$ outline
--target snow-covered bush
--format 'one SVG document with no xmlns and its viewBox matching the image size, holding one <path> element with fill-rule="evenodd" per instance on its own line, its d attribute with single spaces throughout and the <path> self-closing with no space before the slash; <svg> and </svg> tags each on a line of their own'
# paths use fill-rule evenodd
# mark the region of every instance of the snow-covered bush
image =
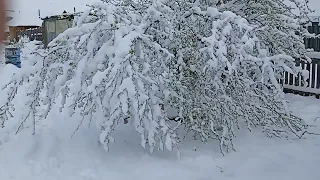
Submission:
<svg viewBox="0 0 320 180">
<path fill-rule="evenodd" d="M 81 113 L 85 116 L 91 117 L 97 114 L 97 126 L 103 130 L 99 139 L 107 149 L 109 143 L 114 141 L 111 134 L 118 125 L 126 121 L 133 125 L 142 138 L 141 146 L 145 147 L 147 143 L 152 151 L 157 142 L 162 150 L 164 143 L 169 150 L 176 144 L 175 135 L 170 127 L 167 123 L 167 117 L 166 112 L 161 107 L 165 102 L 167 91 L 164 85 L 165 81 L 170 80 L 166 63 L 172 58 L 172 54 L 158 44 L 149 33 L 151 27 L 150 22 L 156 18 L 161 24 L 163 28 L 157 31 L 161 31 L 164 39 L 169 38 L 172 31 L 165 17 L 161 18 L 157 16 L 157 3 L 150 6 L 144 16 L 125 11 L 125 9 L 120 6 L 100 2 L 91 6 L 92 10 L 88 12 L 92 13 L 91 18 L 86 16 L 78 22 L 76 27 L 68 30 L 54 41 L 51 46 L 59 47 L 63 42 L 59 39 L 71 39 L 66 42 L 68 47 L 67 51 L 71 52 L 68 58 L 61 56 L 54 63 L 56 67 L 51 69 L 52 87 L 56 87 L 48 95 L 50 102 L 58 91 L 62 90 L 64 96 L 68 95 L 72 97 L 71 115 L 78 108 L 83 108 Z M 67 58 L 68 63 L 64 62 Z M 64 105 L 65 101 L 61 103 Z"/>
<path fill-rule="evenodd" d="M 256 36 L 260 39 L 262 47 L 268 50 L 268 54 L 272 56 L 281 54 L 291 56 L 291 59 L 285 58 L 280 58 L 271 62 L 277 79 L 282 79 L 284 71 L 286 71 L 290 68 L 293 74 L 297 74 L 299 73 L 303 75 L 301 68 L 295 66 L 297 61 L 311 62 L 310 58 L 306 56 L 306 49 L 304 43 L 304 38 L 312 36 L 304 26 L 308 23 L 309 19 L 308 16 L 311 12 L 308 6 L 308 1 L 304 0 L 289 0 L 285 1 L 273 0 L 224 0 L 222 4 L 220 4 L 219 9 L 223 11 L 227 10 L 235 13 L 247 19 L 249 23 L 256 26 Z"/>
<path fill-rule="evenodd" d="M 134 127 L 141 137 L 141 144 L 144 148 L 148 147 L 151 151 L 155 148 L 172 150 L 179 141 L 176 131 L 177 127 L 169 118 L 168 109 L 177 110 L 176 118 L 181 120 L 185 127 L 204 141 L 212 138 L 219 139 L 222 151 L 233 149 L 232 141 L 238 128 L 244 125 L 248 127 L 261 127 L 268 135 L 280 137 L 284 132 L 297 134 L 305 128 L 303 120 L 293 115 L 287 109 L 278 80 L 277 67 L 290 71 L 295 56 L 281 52 L 270 53 L 270 47 L 261 36 L 259 26 L 230 11 L 219 11 L 213 1 L 200 0 L 196 1 L 180 0 L 108 1 L 104 0 L 90 6 L 89 10 L 76 19 L 75 26 L 67 30 L 50 43 L 48 51 L 38 50 L 33 53 L 34 65 L 23 72 L 16 74 L 12 82 L 7 86 L 9 94 L 2 108 L 1 118 L 4 126 L 8 118 L 8 110 L 13 107 L 12 100 L 20 85 L 25 84 L 30 85 L 27 103 L 28 110 L 18 123 L 23 124 L 32 116 L 34 133 L 36 125 L 37 106 L 45 106 L 46 110 L 40 117 L 45 118 L 59 99 L 60 112 L 68 108 L 70 116 L 79 112 L 83 118 L 79 126 L 85 121 L 94 121 L 101 130 L 100 141 L 108 151 L 108 144 L 114 141 L 111 134 L 120 124 L 129 123 Z M 41 91 L 46 93 L 44 101 L 40 100 Z"/>
<path fill-rule="evenodd" d="M 232 140 L 236 129 L 241 127 L 244 122 L 249 128 L 260 126 L 270 136 L 281 136 L 282 132 L 287 132 L 286 127 L 290 128 L 289 132 L 297 133 L 304 129 L 304 122 L 299 118 L 292 115 L 288 110 L 282 96 L 282 92 L 274 69 L 273 62 L 283 62 L 279 66 L 286 70 L 292 71 L 285 63 L 295 61 L 291 56 L 284 54 L 270 54 L 264 43 L 257 35 L 257 26 L 251 24 L 245 19 L 229 11 L 220 12 L 206 1 L 198 1 L 190 5 L 185 5 L 180 15 L 180 21 L 176 22 L 177 26 L 176 31 L 177 37 L 173 38 L 179 41 L 174 45 L 173 53 L 177 49 L 175 65 L 174 69 L 178 69 L 173 89 L 179 94 L 172 101 L 172 106 L 180 109 L 179 113 L 185 125 L 204 141 L 210 138 L 216 138 L 220 141 L 221 147 L 232 148 Z"/>
<path fill-rule="evenodd" d="M 49 50 L 43 61 L 43 67 L 38 68 L 42 81 L 46 94 L 44 104 L 48 108 L 43 117 L 46 117 L 54 104 L 58 94 L 62 95 L 61 108 L 67 103 L 72 116 L 80 107 L 82 116 L 91 119 L 95 116 L 98 127 L 102 129 L 100 140 L 107 150 L 109 143 L 113 141 L 111 134 L 118 125 L 126 121 L 133 125 L 142 138 L 141 146 L 145 147 L 147 143 L 152 151 L 157 144 L 160 149 L 166 148 L 171 150 L 177 141 L 173 128 L 168 125 L 166 112 L 162 108 L 166 103 L 168 91 L 164 86 L 170 80 L 166 64 L 174 56 L 166 49 L 161 47 L 150 34 L 155 33 L 152 29 L 151 21 L 159 21 L 164 29 L 157 29 L 162 32 L 163 39 L 167 39 L 172 33 L 169 22 L 164 17 L 160 17 L 158 11 L 159 3 L 155 3 L 146 9 L 146 13 L 142 15 L 133 14 L 120 6 L 102 2 L 91 5 L 91 10 L 81 17 L 74 28 L 69 29 L 55 39 L 49 46 Z M 30 106 L 36 105 L 39 100 L 32 96 L 34 100 Z M 39 93 L 38 89 L 31 90 Z"/>
</svg>

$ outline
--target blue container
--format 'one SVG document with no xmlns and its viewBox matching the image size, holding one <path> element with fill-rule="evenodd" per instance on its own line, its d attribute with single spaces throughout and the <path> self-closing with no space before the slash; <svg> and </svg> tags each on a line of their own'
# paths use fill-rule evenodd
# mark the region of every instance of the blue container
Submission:
<svg viewBox="0 0 320 180">
<path fill-rule="evenodd" d="M 8 64 L 9 64 L 9 63 L 14 65 L 19 68 L 21 68 L 20 53 L 21 53 L 20 48 L 12 47 L 6 47 L 5 50 L 5 61 L 6 59 L 5 63 Z"/>
</svg>

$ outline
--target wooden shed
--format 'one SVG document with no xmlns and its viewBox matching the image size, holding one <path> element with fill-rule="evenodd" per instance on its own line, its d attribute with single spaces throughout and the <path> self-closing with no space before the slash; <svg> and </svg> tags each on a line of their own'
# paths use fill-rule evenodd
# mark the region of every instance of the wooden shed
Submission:
<svg viewBox="0 0 320 180">
<path fill-rule="evenodd" d="M 70 14 L 68 13 L 64 13 L 61 15 L 56 15 L 43 18 L 41 19 L 43 20 L 42 27 L 43 33 L 42 31 L 43 38 L 43 42 L 45 47 L 54 39 L 61 33 L 63 32 L 67 29 L 72 27 L 74 19 L 75 14 L 74 13 Z"/>
</svg>

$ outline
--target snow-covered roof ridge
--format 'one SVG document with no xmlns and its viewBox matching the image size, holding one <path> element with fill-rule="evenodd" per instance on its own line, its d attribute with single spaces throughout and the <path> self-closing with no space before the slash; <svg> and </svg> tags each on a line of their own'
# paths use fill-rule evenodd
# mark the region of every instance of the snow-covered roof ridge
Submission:
<svg viewBox="0 0 320 180">
<path fill-rule="evenodd" d="M 316 59 L 320 59 L 320 52 L 314 51 L 310 51 L 312 52 L 307 52 L 307 56 L 310 58 Z"/>
<path fill-rule="evenodd" d="M 72 13 L 65 13 L 53 15 L 49 15 L 41 17 L 42 20 L 47 19 L 53 18 L 54 17 L 60 19 L 64 19 L 68 17 L 73 16 L 79 15 L 84 12 L 74 12 Z"/>
<path fill-rule="evenodd" d="M 100 0 L 43 0 L 32 0 L 31 2 L 26 0 L 10 0 L 10 5 L 8 8 L 12 9 L 16 12 L 12 13 L 13 20 L 7 23 L 9 26 L 13 26 L 26 25 L 24 26 L 34 25 L 41 26 L 42 22 L 43 22 L 41 18 L 44 18 L 48 16 L 51 16 L 55 14 L 62 14 L 63 11 L 72 12 L 74 11 L 74 7 L 76 7 L 77 11 L 82 11 L 88 8 L 86 5 Z M 41 12 L 41 17 L 39 17 L 39 9 Z"/>
</svg>

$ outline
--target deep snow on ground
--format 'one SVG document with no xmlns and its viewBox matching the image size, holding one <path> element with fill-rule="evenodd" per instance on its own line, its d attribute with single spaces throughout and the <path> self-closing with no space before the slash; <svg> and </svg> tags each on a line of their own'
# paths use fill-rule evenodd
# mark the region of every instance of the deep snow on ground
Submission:
<svg viewBox="0 0 320 180">
<path fill-rule="evenodd" d="M 253 132 L 242 131 L 235 141 L 236 152 L 232 152 L 224 156 L 220 153 L 216 142 L 211 142 L 206 145 L 188 138 L 180 145 L 181 159 L 179 160 L 175 152 L 157 152 L 150 154 L 139 146 L 139 136 L 132 130 L 130 126 L 124 125 L 116 131 L 115 136 L 116 142 L 111 145 L 110 152 L 106 152 L 100 145 L 98 141 L 99 130 L 93 125 L 85 124 L 75 135 L 71 137 L 81 119 L 76 117 L 72 118 L 56 113 L 51 113 L 47 120 L 42 122 L 46 127 L 32 136 L 30 131 L 25 131 L 16 136 L 7 136 L 0 147 L 0 180 L 116 180 L 133 180 L 138 179 L 167 180 L 209 180 L 213 179 L 224 180 L 278 180 L 296 180 L 300 179 L 319 180 L 320 176 L 319 166 L 320 160 L 320 137 L 308 135 L 306 139 L 290 140 L 268 138 L 263 134 L 257 131 Z M 320 115 L 320 100 L 313 97 L 303 97 L 296 95 L 289 94 L 285 96 L 291 103 L 291 109 L 312 124 L 317 123 L 313 120 Z M 10 74 L 18 69 L 10 65 L 5 67 L 6 71 L 1 71 L 1 74 Z M 310 131 L 319 132 L 320 128 L 314 128 Z"/>
</svg>

